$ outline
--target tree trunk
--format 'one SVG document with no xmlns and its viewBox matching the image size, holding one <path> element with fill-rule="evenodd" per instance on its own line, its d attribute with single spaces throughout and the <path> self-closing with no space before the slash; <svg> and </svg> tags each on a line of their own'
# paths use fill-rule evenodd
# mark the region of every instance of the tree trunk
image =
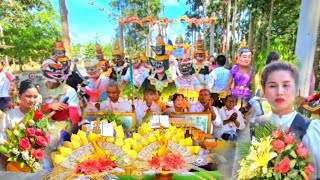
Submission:
<svg viewBox="0 0 320 180">
<path fill-rule="evenodd" d="M 232 24 L 232 31 L 233 37 L 232 44 L 232 48 L 231 57 L 233 61 L 235 54 L 235 46 L 237 41 L 236 32 L 236 24 L 237 8 L 237 1 L 239 0 L 235 0 L 234 3 L 233 13 Z"/>
<path fill-rule="evenodd" d="M 255 34 L 254 38 L 255 38 L 253 46 L 256 52 L 258 48 L 259 38 L 258 38 L 261 25 L 261 15 L 262 17 L 261 13 L 257 19 L 254 20 L 256 20 L 255 25 Z"/>
<path fill-rule="evenodd" d="M 260 48 L 258 45 L 259 49 L 257 49 L 258 52 L 263 50 L 265 47 L 265 33 L 260 34 L 260 31 L 258 31 L 258 35 L 261 39 L 262 40 L 257 42 L 261 42 Z M 264 29 L 266 28 L 266 24 L 267 16 L 266 12 L 263 12 L 262 20 L 260 28 Z"/>
<path fill-rule="evenodd" d="M 213 55 L 215 51 L 214 50 L 214 37 L 215 25 L 215 21 L 214 19 L 211 23 L 210 28 L 210 55 Z M 213 12 L 211 16 L 211 17 L 215 17 L 215 13 Z"/>
<path fill-rule="evenodd" d="M 269 21 L 267 35 L 267 49 L 269 53 L 270 50 L 270 41 L 272 22 L 273 13 L 274 5 L 274 0 L 272 0 L 271 3 L 270 13 L 269 17 Z"/>
<path fill-rule="evenodd" d="M 203 46 L 205 53 L 207 48 L 206 47 L 207 42 L 206 44 L 206 25 L 203 21 L 203 37 L 204 35 L 203 40 L 204 38 L 203 42 Z M 205 18 L 206 16 L 206 0 L 204 0 L 202 1 L 203 5 L 203 17 L 201 18 Z"/>
<path fill-rule="evenodd" d="M 295 54 L 300 63 L 301 67 L 299 68 L 300 72 L 299 81 L 299 91 L 301 96 L 304 97 L 308 96 L 310 85 L 311 74 L 314 61 L 315 54 L 316 48 L 316 43 L 319 24 L 320 18 L 320 12 L 317 7 L 320 7 L 320 0 L 302 0 L 301 5 L 298 31 L 297 36 L 297 40 L 295 50 Z"/>
<path fill-rule="evenodd" d="M 228 7 L 227 12 L 226 27 L 227 30 L 226 35 L 226 56 L 228 60 L 229 58 L 229 50 L 230 38 L 229 34 L 230 30 L 229 19 L 230 21 L 231 7 L 231 0 L 228 0 Z"/>
<path fill-rule="evenodd" d="M 64 47 L 66 51 L 66 55 L 69 57 L 71 57 L 70 46 L 70 40 L 68 24 L 68 11 L 66 7 L 65 0 L 59 0 L 60 12 L 61 19 L 62 31 L 62 37 L 64 45 Z"/>
<path fill-rule="evenodd" d="M 125 45 L 123 33 L 124 30 L 123 25 L 119 25 L 119 38 L 120 44 L 120 48 L 124 53 L 124 43 Z"/>
<path fill-rule="evenodd" d="M 250 14 L 249 27 L 248 43 L 249 50 L 250 48 L 252 51 L 253 45 L 253 28 L 254 18 L 253 14 Z"/>
</svg>

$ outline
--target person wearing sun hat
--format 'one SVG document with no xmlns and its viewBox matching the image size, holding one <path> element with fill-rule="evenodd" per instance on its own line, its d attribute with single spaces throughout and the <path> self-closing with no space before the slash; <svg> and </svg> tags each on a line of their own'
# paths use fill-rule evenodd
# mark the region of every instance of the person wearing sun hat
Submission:
<svg viewBox="0 0 320 180">
<path fill-rule="evenodd" d="M 156 46 L 151 46 L 152 50 L 154 51 L 156 55 L 155 58 L 149 58 L 149 62 L 152 67 L 154 68 L 154 72 L 145 79 L 141 87 L 142 90 L 149 88 L 154 89 L 160 91 L 163 95 L 168 96 L 166 95 L 174 94 L 176 91 L 176 86 L 171 76 L 170 71 L 168 71 L 169 67 L 169 58 L 166 54 L 165 48 L 164 37 L 160 34 L 160 30 L 159 29 L 159 34 L 156 38 Z"/>
<path fill-rule="evenodd" d="M 203 48 L 203 41 L 202 41 L 200 33 L 198 35 L 197 45 L 197 49 L 195 53 L 194 52 L 194 57 L 196 61 L 193 65 L 193 67 L 191 73 L 191 74 L 195 74 L 196 78 L 197 77 L 203 88 L 206 88 L 206 77 L 209 73 L 209 67 L 205 64 L 206 58 L 206 54 Z"/>
<path fill-rule="evenodd" d="M 129 61 L 130 59 L 132 62 L 132 67 L 133 85 L 138 88 L 139 88 L 144 81 L 147 76 L 148 78 L 149 73 L 147 68 L 142 65 L 142 62 L 139 51 L 136 51 L 133 55 L 129 57 Z M 130 76 L 131 72 L 129 68 L 126 74 L 123 79 L 123 82 L 126 83 L 130 81 Z"/>
<path fill-rule="evenodd" d="M 128 65 L 124 60 L 125 53 L 120 49 L 120 43 L 118 38 L 114 46 L 114 50 L 112 54 L 113 58 L 114 65 L 112 71 L 110 79 L 111 79 L 117 82 L 117 83 L 121 83 L 127 71 L 129 66 Z"/>
</svg>

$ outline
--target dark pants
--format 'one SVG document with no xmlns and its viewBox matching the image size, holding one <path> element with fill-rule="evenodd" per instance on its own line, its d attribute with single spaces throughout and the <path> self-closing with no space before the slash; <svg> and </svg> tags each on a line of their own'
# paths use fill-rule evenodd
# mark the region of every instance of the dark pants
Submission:
<svg viewBox="0 0 320 180">
<path fill-rule="evenodd" d="M 0 110 L 4 111 L 5 110 L 7 109 L 10 101 L 10 97 L 0 97 Z"/>
<path fill-rule="evenodd" d="M 222 134 L 221 138 L 226 141 L 230 141 L 228 140 L 232 141 L 236 141 L 236 136 L 233 134 Z M 234 137 L 229 137 L 232 136 Z"/>
</svg>

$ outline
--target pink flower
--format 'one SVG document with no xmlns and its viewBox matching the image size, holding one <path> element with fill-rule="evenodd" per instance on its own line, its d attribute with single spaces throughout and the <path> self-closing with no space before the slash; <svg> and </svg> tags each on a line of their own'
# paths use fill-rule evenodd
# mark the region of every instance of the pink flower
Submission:
<svg viewBox="0 0 320 180">
<path fill-rule="evenodd" d="M 304 159 L 308 157 L 308 149 L 303 147 L 304 148 L 300 148 L 296 149 L 297 154 L 302 158 Z"/>
<path fill-rule="evenodd" d="M 297 143 L 297 145 L 296 149 L 302 148 L 303 147 L 303 143 L 301 141 Z"/>
<path fill-rule="evenodd" d="M 290 134 L 286 135 L 284 138 L 284 142 L 287 144 L 293 144 L 295 140 L 293 136 Z"/>
<path fill-rule="evenodd" d="M 275 138 L 275 139 L 279 139 L 282 138 L 283 132 L 280 130 L 276 130 L 271 132 L 271 136 Z"/>
<path fill-rule="evenodd" d="M 43 115 L 41 111 L 37 110 L 38 111 L 35 111 L 34 115 L 34 119 L 37 121 L 41 119 Z"/>
<path fill-rule="evenodd" d="M 281 140 L 278 139 L 274 141 L 273 140 L 272 145 L 275 150 L 275 151 L 280 152 L 282 152 L 285 148 L 285 143 Z"/>
<path fill-rule="evenodd" d="M 49 143 L 45 140 L 46 139 L 40 136 L 37 136 L 36 139 L 36 144 L 40 146 L 47 146 L 48 144 Z"/>
<path fill-rule="evenodd" d="M 315 170 L 312 164 L 308 164 L 308 165 L 304 167 L 304 170 L 307 175 L 309 175 L 309 173 L 311 173 L 315 171 Z"/>
<path fill-rule="evenodd" d="M 293 131 L 291 129 L 287 127 L 285 130 L 286 135 L 287 134 L 289 134 Z"/>
<path fill-rule="evenodd" d="M 21 150 L 29 150 L 31 146 L 28 138 L 26 137 L 22 138 L 19 142 L 19 146 Z"/>
<path fill-rule="evenodd" d="M 290 159 L 288 158 L 284 158 L 286 159 L 281 160 L 278 164 L 274 166 L 274 170 L 283 174 L 287 173 L 289 171 L 290 167 Z"/>
<path fill-rule="evenodd" d="M 37 136 L 42 136 L 43 135 L 43 131 L 41 129 L 37 129 L 36 128 L 35 133 Z"/>
<path fill-rule="evenodd" d="M 32 150 L 31 153 L 32 156 L 36 158 L 34 159 L 41 160 L 44 158 L 44 153 L 42 149 L 35 149 L 37 150 Z"/>
<path fill-rule="evenodd" d="M 36 132 L 34 128 L 27 128 L 26 130 L 26 134 L 31 137 L 35 136 L 35 134 Z"/>
<path fill-rule="evenodd" d="M 47 143 L 50 143 L 50 134 L 49 136 L 48 134 L 44 136 L 45 139 Z"/>
</svg>

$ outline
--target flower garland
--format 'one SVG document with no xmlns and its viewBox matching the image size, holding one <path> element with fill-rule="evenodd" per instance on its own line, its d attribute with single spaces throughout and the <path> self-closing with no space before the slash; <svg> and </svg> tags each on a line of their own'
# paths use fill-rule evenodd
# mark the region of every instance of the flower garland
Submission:
<svg viewBox="0 0 320 180">
<path fill-rule="evenodd" d="M 150 84 L 155 86 L 156 90 L 162 91 L 164 89 L 162 88 L 168 87 L 169 83 L 172 83 L 173 81 L 171 77 L 171 75 L 169 71 L 167 70 L 166 69 L 165 74 L 167 79 L 163 80 L 159 80 L 156 78 L 155 77 L 156 74 L 153 74 L 148 77 L 149 81 L 150 79 Z"/>
<path fill-rule="evenodd" d="M 121 77 L 124 67 L 125 68 L 129 65 L 125 62 L 123 65 L 123 66 L 118 67 L 118 66 L 113 67 L 114 70 L 117 76 L 117 78 Z"/>
</svg>

